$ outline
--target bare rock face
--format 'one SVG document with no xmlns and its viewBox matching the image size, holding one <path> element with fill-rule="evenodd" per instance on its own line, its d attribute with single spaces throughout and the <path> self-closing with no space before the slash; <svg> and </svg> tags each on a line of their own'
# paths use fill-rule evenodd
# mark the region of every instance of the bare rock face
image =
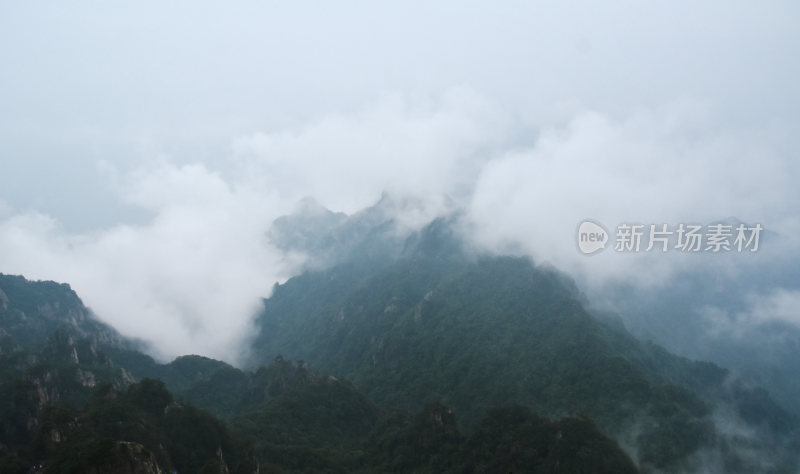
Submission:
<svg viewBox="0 0 800 474">
<path fill-rule="evenodd" d="M 91 388 L 96 386 L 96 379 L 94 373 L 88 371 L 80 370 L 80 368 L 77 372 L 77 380 L 82 386 Z"/>
<path fill-rule="evenodd" d="M 0 309 L 5 310 L 8 308 L 9 299 L 2 289 L 0 289 Z"/>
</svg>

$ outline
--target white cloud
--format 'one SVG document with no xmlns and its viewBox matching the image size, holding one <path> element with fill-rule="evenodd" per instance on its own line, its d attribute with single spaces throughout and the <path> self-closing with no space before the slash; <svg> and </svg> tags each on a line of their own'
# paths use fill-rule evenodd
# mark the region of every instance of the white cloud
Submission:
<svg viewBox="0 0 800 474">
<path fill-rule="evenodd" d="M 680 265 L 694 265 L 708 261 L 672 253 L 625 254 L 615 252 L 610 248 L 590 258 L 580 254 L 575 246 L 575 228 L 586 217 L 603 223 L 612 234 L 620 223 L 656 224 L 707 223 L 733 216 L 748 222 L 760 222 L 774 231 L 789 229 L 798 222 L 794 210 L 800 196 L 790 177 L 798 175 L 798 166 L 780 150 L 781 141 L 767 135 L 741 137 L 717 128 L 704 108 L 685 103 L 659 110 L 643 111 L 620 120 L 595 112 L 579 112 L 567 127 L 546 127 L 533 147 L 508 152 L 489 162 L 480 177 L 469 208 L 477 239 L 493 249 L 514 248 L 580 276 L 590 276 L 594 281 L 620 280 L 642 285 L 654 284 L 668 279 Z"/>
<path fill-rule="evenodd" d="M 698 313 L 708 324 L 710 336 L 735 339 L 751 337 L 754 328 L 761 327 L 774 323 L 787 324 L 800 329 L 800 290 L 783 288 L 777 288 L 765 293 L 752 293 L 747 295 L 745 299 L 745 305 L 739 310 L 724 309 L 716 306 L 707 305 L 698 309 Z M 774 331 L 773 336 L 777 338 L 781 338 L 781 333 Z"/>
<path fill-rule="evenodd" d="M 152 218 L 141 225 L 121 224 L 85 233 L 65 233 L 56 219 L 36 212 L 17 214 L 0 221 L 0 258 L 4 272 L 69 282 L 98 314 L 126 334 L 148 340 L 163 357 L 196 351 L 235 362 L 260 297 L 267 296 L 274 281 L 291 276 L 301 256 L 283 255 L 269 247 L 265 234 L 273 219 L 290 211 L 299 199 L 310 195 L 332 209 L 354 212 L 375 202 L 385 190 L 415 205 L 398 207 L 399 219 L 414 226 L 455 208 L 464 210 L 473 227 L 470 238 L 484 247 L 501 251 L 513 249 L 550 263 L 592 283 L 622 282 L 657 286 L 683 266 L 709 262 L 670 254 L 621 255 L 610 249 L 588 258 L 577 251 L 574 233 L 579 220 L 589 217 L 612 228 L 622 222 L 656 223 L 705 222 L 729 215 L 794 230 L 798 191 L 792 180 L 797 166 L 786 156 L 781 134 L 759 131 L 758 139 L 718 129 L 712 108 L 688 102 L 656 109 L 643 109 L 618 119 L 598 112 L 577 111 L 569 121 L 531 129 L 472 90 L 460 86 L 431 102 L 394 95 L 351 114 L 332 115 L 304 126 L 256 133 L 233 140 L 232 156 L 215 170 L 199 162 L 176 166 L 163 157 L 127 172 L 104 162 L 101 167 L 124 203 L 149 212 Z M 538 135 L 533 145 L 519 146 L 519 135 Z"/>
<path fill-rule="evenodd" d="M 768 295 L 755 297 L 750 301 L 753 309 L 751 313 L 754 320 L 762 323 L 772 321 L 778 321 L 787 323 L 796 326 L 800 328 L 800 291 L 796 290 L 778 289 Z"/>
<path fill-rule="evenodd" d="M 461 87 L 447 90 L 437 101 L 414 101 L 396 94 L 385 98 L 352 115 L 332 115 L 297 130 L 281 130 L 257 133 L 237 140 L 234 147 L 242 174 L 264 186 L 269 187 L 294 200 L 312 194 L 324 205 L 334 210 L 352 213 L 374 203 L 384 191 L 396 196 L 423 199 L 438 212 L 444 209 L 448 197 L 457 197 L 469 191 L 483 163 L 493 148 L 504 141 L 508 132 L 507 118 L 491 103 L 468 88 Z"/>
<path fill-rule="evenodd" d="M 150 342 L 162 358 L 187 353 L 201 353 L 235 362 L 241 351 L 240 344 L 258 307 L 259 298 L 268 295 L 273 283 L 283 278 L 291 262 L 270 248 L 265 239 L 266 230 L 279 211 L 280 204 L 270 200 L 268 193 L 256 194 L 249 190 L 231 187 L 201 165 L 179 167 L 163 164 L 154 169 L 137 172 L 138 180 L 131 185 L 127 198 L 156 212 L 152 222 L 141 226 L 122 225 L 86 234 L 66 234 L 59 231 L 57 222 L 47 216 L 34 213 L 19 215 L 0 222 L 0 258 L 5 273 L 21 273 L 30 278 L 68 281 L 100 317 L 124 333 Z"/>
<path fill-rule="evenodd" d="M 437 103 L 412 103 L 395 95 L 353 116 L 333 116 L 297 130 L 279 130 L 235 140 L 232 160 L 215 172 L 202 163 L 175 165 L 163 156 L 129 172 L 102 161 L 101 167 L 124 203 L 152 213 L 150 220 L 140 225 L 121 224 L 86 233 L 65 233 L 55 218 L 39 213 L 23 213 L 0 221 L 0 259 L 5 273 L 20 273 L 30 278 L 68 281 L 98 315 L 125 334 L 149 341 L 161 358 L 194 352 L 235 362 L 261 298 L 268 296 L 273 283 L 292 275 L 303 256 L 280 254 L 267 243 L 266 233 L 274 218 L 289 212 L 300 198 L 312 196 L 331 208 L 353 212 L 374 203 L 385 190 L 414 204 L 397 208 L 399 219 L 409 225 L 420 225 L 449 208 L 454 194 L 463 193 L 479 170 L 480 151 L 504 135 L 490 104 L 467 89 L 453 89 Z"/>
<path fill-rule="evenodd" d="M 783 323 L 800 328 L 800 290 L 777 288 L 767 293 L 753 293 L 746 297 L 747 307 L 739 311 L 727 311 L 717 307 L 709 306 L 702 308 L 700 312 L 710 323 L 716 335 L 743 337 L 747 335 L 754 326 L 760 326 L 772 323 Z"/>
</svg>

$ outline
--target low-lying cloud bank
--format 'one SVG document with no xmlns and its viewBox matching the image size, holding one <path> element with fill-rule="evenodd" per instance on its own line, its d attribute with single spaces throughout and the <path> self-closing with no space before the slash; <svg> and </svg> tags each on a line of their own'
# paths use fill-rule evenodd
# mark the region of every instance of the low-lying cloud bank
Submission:
<svg viewBox="0 0 800 474">
<path fill-rule="evenodd" d="M 137 337 L 151 343 L 158 356 L 167 358 L 186 353 L 201 353 L 234 361 L 238 354 L 237 343 L 247 332 L 250 317 L 257 310 L 258 296 L 267 294 L 272 284 L 282 277 L 290 256 L 279 255 L 264 244 L 263 227 L 273 216 L 275 209 L 265 208 L 263 198 L 244 190 L 232 188 L 217 175 L 198 165 L 177 167 L 165 164 L 149 171 L 127 191 L 126 197 L 155 212 L 151 222 L 141 226 L 121 225 L 86 234 L 66 234 L 60 231 L 58 222 L 45 215 L 30 213 L 13 216 L 0 223 L 0 253 L 4 272 L 21 273 L 30 278 L 53 279 L 68 282 L 100 317 L 127 335 Z"/>
<path fill-rule="evenodd" d="M 228 155 L 215 166 L 202 163 L 177 164 L 163 158 L 129 171 L 116 170 L 115 190 L 122 201 L 152 216 L 143 224 L 121 224 L 86 233 L 65 233 L 56 219 L 36 212 L 22 212 L 0 204 L 0 271 L 69 282 L 99 316 L 126 334 L 147 340 L 162 359 L 185 353 L 199 353 L 236 362 L 261 297 L 269 296 L 271 285 L 296 273 L 304 256 L 282 254 L 265 237 L 273 219 L 290 212 L 298 201 L 308 195 L 333 210 L 351 213 L 375 203 L 384 192 L 424 203 L 412 213 L 395 217 L 409 229 L 456 209 L 464 213 L 474 243 L 492 251 L 521 253 L 564 269 L 589 285 L 623 282 L 645 287 L 657 286 L 682 268 L 710 263 L 736 272 L 738 254 L 719 259 L 674 253 L 622 254 L 609 249 L 589 258 L 577 252 L 574 232 L 579 221 L 590 217 L 612 228 L 626 222 L 649 224 L 705 223 L 732 216 L 777 233 L 781 251 L 798 247 L 800 189 L 792 179 L 800 174 L 800 165 L 791 153 L 799 145 L 788 124 L 744 130 L 721 127 L 712 107 L 690 101 L 615 116 L 577 108 L 565 118 L 534 124 L 508 113 L 468 87 L 449 90 L 434 101 L 414 100 L 395 94 L 353 113 L 328 116 L 301 127 L 270 130 L 232 139 Z M 783 311 L 796 302 L 796 292 L 771 296 L 775 316 L 796 324 L 796 317 Z M 767 247 L 756 254 L 761 258 L 780 258 L 781 253 Z"/>
</svg>

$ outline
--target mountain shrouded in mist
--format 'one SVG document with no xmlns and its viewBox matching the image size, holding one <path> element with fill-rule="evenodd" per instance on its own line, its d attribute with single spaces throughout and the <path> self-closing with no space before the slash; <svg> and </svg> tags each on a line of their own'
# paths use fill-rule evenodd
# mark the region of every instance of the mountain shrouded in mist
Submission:
<svg viewBox="0 0 800 474">
<path fill-rule="evenodd" d="M 551 416 L 580 413 L 593 418 L 602 428 L 633 449 L 642 466 L 659 469 L 701 469 L 701 458 L 717 452 L 721 469 L 746 471 L 788 454 L 796 428 L 796 419 L 760 390 L 752 388 L 715 365 L 676 357 L 654 344 L 639 342 L 620 326 L 604 324 L 587 311 L 585 298 L 568 278 L 554 269 L 535 265 L 526 258 L 474 254 L 457 238 L 457 221 L 438 220 L 406 240 L 399 255 L 391 250 L 357 252 L 327 269 L 309 272 L 275 288 L 257 321 L 260 331 L 252 346 L 254 363 L 262 363 L 277 353 L 304 360 L 325 371 L 349 378 L 379 405 L 415 410 L 429 400 L 441 400 L 452 407 L 466 424 L 474 423 L 493 405 L 514 403 L 530 406 L 535 412 Z M 340 221 L 331 235 L 357 228 L 364 215 L 355 215 L 350 222 Z M 732 423 L 754 431 L 748 437 L 728 431 Z M 754 457 L 744 453 L 756 443 L 766 450 Z M 373 245 L 382 239 L 374 235 L 366 241 Z M 392 232 L 381 234 L 391 240 Z"/>
<path fill-rule="evenodd" d="M 55 472 L 114 471 L 126 462 L 147 469 L 227 469 L 231 472 L 251 472 L 258 467 L 277 472 L 490 472 L 498 469 L 525 472 L 699 472 L 783 472 L 797 465 L 798 418 L 775 402 L 766 391 L 714 364 L 681 358 L 652 343 L 635 339 L 618 319 L 589 310 L 589 302 L 570 278 L 551 266 L 534 264 L 528 257 L 492 255 L 475 248 L 461 236 L 468 230 L 459 214 L 435 220 L 418 231 L 398 228 L 390 211 L 398 203 L 386 197 L 375 206 L 351 216 L 331 212 L 308 200 L 297 213 L 276 220 L 268 236 L 277 247 L 311 256 L 304 273 L 274 287 L 256 320 L 244 370 L 202 356 L 185 356 L 163 365 L 141 352 L 148 348 L 98 321 L 68 286 L 0 275 L 0 362 L 3 368 L 2 461 L 10 472 L 23 472 L 26 465 L 40 463 Z"/>
<path fill-rule="evenodd" d="M 800 2 L 457 2 L 143 2 L 133 4 L 85 2 L 3 2 L 0 18 L 0 473 L 483 472 L 700 474 L 800 472 L 800 185 L 800 60 Z"/>
</svg>

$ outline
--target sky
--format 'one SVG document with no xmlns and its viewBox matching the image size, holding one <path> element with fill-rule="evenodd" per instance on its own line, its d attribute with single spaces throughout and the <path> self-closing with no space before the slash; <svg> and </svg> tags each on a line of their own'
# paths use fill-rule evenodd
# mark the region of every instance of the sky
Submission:
<svg viewBox="0 0 800 474">
<path fill-rule="evenodd" d="M 765 249 L 762 257 L 778 259 L 797 248 L 800 229 L 799 145 L 800 75 L 800 6 L 790 1 L 631 2 L 348 2 L 154 2 L 80 2 L 4 2 L 0 14 L 0 272 L 68 282 L 97 314 L 126 334 L 148 341 L 161 359 L 194 352 L 236 362 L 260 301 L 275 283 L 296 274 L 304 256 L 280 253 L 264 237 L 271 223 L 309 195 L 331 210 L 353 213 L 376 202 L 384 192 L 423 201 L 423 216 L 398 216 L 420 222 L 457 208 L 465 213 L 472 239 L 486 250 L 523 253 L 556 266 L 593 285 L 615 280 L 655 287 L 694 261 L 676 256 L 602 254 L 588 257 L 576 251 L 575 230 L 581 219 L 591 218 L 612 229 L 621 222 L 653 223 L 707 222 L 732 217 L 761 225 L 781 236 L 781 251 Z M 800 290 L 780 287 L 767 297 L 781 320 L 799 320 Z"/>
</svg>

